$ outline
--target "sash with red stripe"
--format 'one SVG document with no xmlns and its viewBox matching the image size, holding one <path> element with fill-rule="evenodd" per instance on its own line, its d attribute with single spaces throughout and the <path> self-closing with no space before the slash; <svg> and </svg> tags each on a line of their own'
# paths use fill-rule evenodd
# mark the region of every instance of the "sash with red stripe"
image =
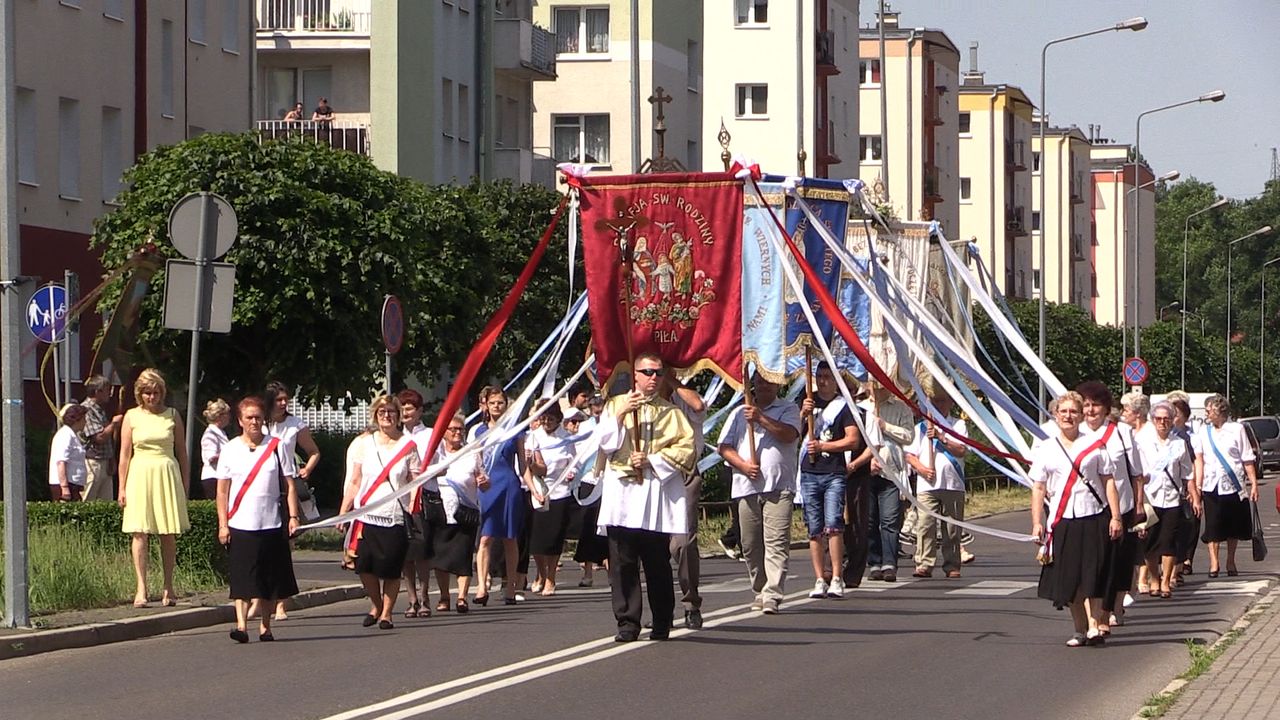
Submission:
<svg viewBox="0 0 1280 720">
<path fill-rule="evenodd" d="M 227 514 L 228 521 L 236 514 L 247 491 L 254 481 L 267 460 L 272 457 L 279 442 L 278 438 L 272 437 L 265 447 L 265 451 L 254 464 L 237 494 Z"/>
<path fill-rule="evenodd" d="M 411 439 L 396 454 L 389 462 L 384 465 L 383 469 L 363 495 L 359 499 L 356 507 L 360 508 L 367 504 L 372 496 L 383 482 L 387 481 L 393 468 L 411 452 L 416 452 L 416 445 Z M 352 525 L 352 531 L 350 531 L 348 548 L 354 553 L 361 535 L 363 524 L 360 520 L 355 520 Z"/>
<path fill-rule="evenodd" d="M 1073 460 L 1070 472 L 1052 522 L 1047 532 L 1044 546 L 1052 557 L 1052 538 L 1054 529 L 1065 514 L 1066 506 L 1070 499 L 1074 485 L 1080 479 L 1081 461 L 1094 451 L 1105 447 L 1116 427 L 1114 423 L 1109 423 L 1107 428 L 1099 439 L 1092 443 Z"/>
</svg>

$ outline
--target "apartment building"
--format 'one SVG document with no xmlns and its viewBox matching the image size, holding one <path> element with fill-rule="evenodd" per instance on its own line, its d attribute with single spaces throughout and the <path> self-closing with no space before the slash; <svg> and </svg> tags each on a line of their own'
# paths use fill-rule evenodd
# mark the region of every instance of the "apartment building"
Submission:
<svg viewBox="0 0 1280 720">
<path fill-rule="evenodd" d="M 902 220 L 939 220 L 944 233 L 953 240 L 959 231 L 959 180 L 958 103 L 960 83 L 958 50 L 945 33 L 937 29 L 900 27 L 898 13 L 884 14 L 885 55 L 884 68 L 879 61 L 878 26 L 860 30 L 859 51 L 859 177 L 871 186 L 879 180 L 884 186 L 889 203 Z M 881 121 L 880 93 L 885 93 L 886 117 Z"/>
<path fill-rule="evenodd" d="M 1095 273 L 1089 199 L 1093 188 L 1089 140 L 1076 126 L 1064 128 L 1048 126 L 1045 131 L 1045 148 L 1041 148 L 1038 134 L 1032 137 L 1032 190 L 1033 296 L 1042 292 L 1048 302 L 1075 304 L 1089 312 L 1093 307 Z M 1045 200 L 1041 201 L 1038 175 L 1044 172 Z M 1042 262 L 1039 254 L 1042 233 L 1046 257 Z"/>
<path fill-rule="evenodd" d="M 535 89 L 534 146 L 559 162 L 590 163 L 602 172 L 635 173 L 645 161 L 659 155 L 655 133 L 657 88 L 663 88 L 664 156 L 691 170 L 701 170 L 704 138 L 702 134 L 703 83 L 702 4 L 675 0 L 640 0 L 638 16 L 639 38 L 632 38 L 630 0 L 551 0 L 535 7 L 534 20 L 554 32 L 558 80 L 554 83 L 539 84 Z M 632 87 L 632 41 L 638 46 L 638 87 Z M 633 92 L 639 101 L 639 123 L 633 121 L 632 106 Z M 633 139 L 639 137 L 639 163 L 633 156 Z"/>
<path fill-rule="evenodd" d="M 959 185 L 958 192 L 959 228 L 956 239 L 971 240 L 976 243 L 995 284 L 1006 296 L 1020 298 L 1031 297 L 1032 270 L 1030 153 L 1033 105 L 1019 87 L 1003 84 L 987 84 L 982 73 L 972 69 L 976 64 L 976 47 L 972 47 L 971 70 L 963 77 L 958 100 Z"/>
<path fill-rule="evenodd" d="M 259 129 L 267 135 L 307 132 L 338 147 L 370 155 L 379 168 L 427 182 L 467 181 L 473 177 L 510 179 L 520 182 L 553 183 L 553 164 L 533 153 L 533 83 L 556 80 L 554 36 L 533 23 L 533 0 L 257 0 L 258 90 L 254 99 Z M 317 125 L 309 119 L 323 96 L 334 110 L 332 122 Z M 284 122 L 284 116 L 295 103 L 302 103 L 303 122 Z"/>
<path fill-rule="evenodd" d="M 762 0 L 707 3 L 703 18 L 706 53 L 706 78 L 702 130 L 704 168 L 719 169 L 723 150 L 715 140 L 722 123 L 730 135 L 730 151 L 749 156 L 767 172 L 828 178 L 856 178 L 858 174 L 858 3 L 854 0 L 810 0 L 787 2 Z"/>
<path fill-rule="evenodd" d="M 1152 171 L 1145 163 L 1138 164 L 1135 184 L 1135 167 L 1131 160 L 1132 146 L 1096 140 L 1091 147 L 1093 262 L 1097 284 L 1092 311 L 1097 323 L 1133 327 L 1135 307 L 1138 322 L 1146 327 L 1156 320 L 1154 271 L 1155 267 L 1155 183 Z M 1135 206 L 1135 187 L 1142 195 L 1138 242 L 1133 242 L 1133 214 Z M 1138 258 L 1139 281 L 1135 291 L 1132 259 Z"/>
<path fill-rule="evenodd" d="M 83 290 L 95 287 L 103 270 L 88 245 L 95 220 L 110 211 L 122 185 L 122 174 L 138 156 L 160 145 L 173 144 L 207 131 L 241 131 L 251 126 L 251 84 L 253 13 L 248 0 L 213 2 L 202 0 L 61 0 L 57 2 L 15 2 L 16 37 L 15 54 L 18 205 L 22 274 L 60 283 L 67 269 L 77 274 Z M 71 377 L 77 381 L 92 370 L 87 366 L 91 342 L 101 326 L 101 319 L 87 313 L 72 347 Z M 35 380 L 44 346 L 23 353 L 23 377 Z M 36 392 L 29 390 L 29 408 L 44 407 Z"/>
</svg>

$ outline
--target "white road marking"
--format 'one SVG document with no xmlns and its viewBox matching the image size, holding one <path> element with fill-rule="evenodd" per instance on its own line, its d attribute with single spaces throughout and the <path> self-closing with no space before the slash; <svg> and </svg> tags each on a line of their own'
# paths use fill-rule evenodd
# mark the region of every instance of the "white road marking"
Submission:
<svg viewBox="0 0 1280 720">
<path fill-rule="evenodd" d="M 899 578 L 896 582 L 890 583 L 865 579 L 859 587 L 846 589 L 846 593 L 879 593 L 913 584 L 918 579 L 909 577 L 907 578 Z"/>
<path fill-rule="evenodd" d="M 350 720 L 388 710 L 484 680 L 531 668 L 523 672 L 476 686 L 421 704 L 383 715 L 375 715 L 380 720 L 402 720 L 463 702 L 495 690 L 515 686 L 541 677 L 595 662 L 627 652 L 653 647 L 656 643 L 644 641 L 616 644 L 613 637 L 606 637 L 534 658 L 528 659 L 480 673 L 449 681 L 368 706 L 357 708 L 329 717 L 324 720 Z M 749 605 L 738 605 L 708 613 L 704 617 L 704 629 L 761 616 L 760 612 L 749 609 Z M 807 590 L 785 596 L 784 610 L 816 601 L 803 596 Z M 608 647 L 590 654 L 554 663 L 552 661 L 604 646 Z M 672 629 L 671 638 L 677 638 L 695 632 L 684 628 Z"/>
<path fill-rule="evenodd" d="M 711 584 L 699 588 L 699 594 L 733 593 L 749 593 L 751 590 L 750 578 L 743 577 Z"/>
<path fill-rule="evenodd" d="M 1213 580 L 1190 593 L 1195 596 L 1245 596 L 1258 594 L 1269 585 L 1269 580 L 1255 580 L 1251 581 L 1233 580 L 1224 581 L 1218 580 Z"/>
<path fill-rule="evenodd" d="M 1013 595 L 1019 592 L 1036 587 L 1038 583 L 1022 581 L 987 580 L 978 582 L 966 587 L 949 591 L 944 594 L 949 595 L 996 597 L 1003 597 Z"/>
</svg>

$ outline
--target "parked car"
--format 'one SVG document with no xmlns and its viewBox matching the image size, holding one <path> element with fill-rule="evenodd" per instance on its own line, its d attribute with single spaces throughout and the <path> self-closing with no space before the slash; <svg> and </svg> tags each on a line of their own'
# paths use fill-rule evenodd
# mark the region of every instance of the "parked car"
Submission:
<svg viewBox="0 0 1280 720">
<path fill-rule="evenodd" d="M 1263 469 L 1280 468 L 1280 417 L 1272 415 L 1242 418 L 1240 422 L 1244 425 L 1256 441 L 1256 447 L 1261 459 L 1261 465 Z"/>
</svg>

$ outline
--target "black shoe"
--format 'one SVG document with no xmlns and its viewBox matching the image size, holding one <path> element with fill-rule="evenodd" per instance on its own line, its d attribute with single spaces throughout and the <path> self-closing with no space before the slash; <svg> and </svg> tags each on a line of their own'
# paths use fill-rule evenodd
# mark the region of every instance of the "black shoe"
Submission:
<svg viewBox="0 0 1280 720">
<path fill-rule="evenodd" d="M 363 617 L 362 622 L 362 626 L 367 628 L 372 626 L 378 623 L 378 620 L 376 616 L 367 614 Z"/>
<path fill-rule="evenodd" d="M 884 582 L 893 583 L 897 581 L 897 575 L 895 570 L 885 570 L 883 573 L 882 578 Z"/>
<path fill-rule="evenodd" d="M 874 569 L 868 574 L 867 579 L 874 581 L 879 581 L 883 580 L 884 572 L 880 569 Z"/>
<path fill-rule="evenodd" d="M 695 630 L 703 629 L 703 618 L 700 609 L 695 608 L 685 611 L 685 624 L 688 629 Z"/>
<path fill-rule="evenodd" d="M 670 628 L 661 628 L 652 630 L 650 636 L 650 640 L 659 641 L 665 641 L 669 639 L 670 635 Z"/>
<path fill-rule="evenodd" d="M 270 642 L 274 641 L 274 635 L 269 631 L 260 634 L 259 639 L 260 642 Z"/>
<path fill-rule="evenodd" d="M 247 632 L 243 630 L 235 629 L 229 632 L 230 638 L 238 643 L 247 643 L 249 639 Z"/>
<path fill-rule="evenodd" d="M 638 632 L 629 630 L 620 630 L 615 636 L 615 641 L 620 643 L 637 641 L 638 637 Z"/>
<path fill-rule="evenodd" d="M 377 623 L 380 630 L 389 630 L 394 628 L 394 624 L 388 620 L 382 620 Z"/>
</svg>

